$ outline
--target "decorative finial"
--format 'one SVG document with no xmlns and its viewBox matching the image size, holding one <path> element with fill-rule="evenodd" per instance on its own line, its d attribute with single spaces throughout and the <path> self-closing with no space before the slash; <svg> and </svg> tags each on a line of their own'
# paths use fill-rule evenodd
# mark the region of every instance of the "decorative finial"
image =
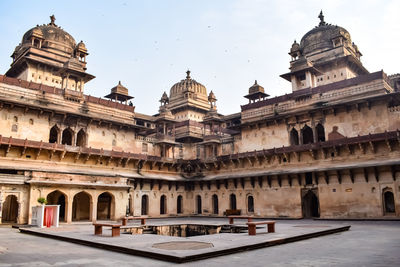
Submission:
<svg viewBox="0 0 400 267">
<path fill-rule="evenodd" d="M 318 17 L 320 20 L 319 26 L 323 26 L 327 24 L 326 23 L 324 20 L 324 16 L 322 11 L 321 9 L 319 16 Z"/>
<path fill-rule="evenodd" d="M 121 85 L 121 81 L 119 81 L 119 85 Z"/>
<path fill-rule="evenodd" d="M 257 85 L 257 80 L 255 80 L 255 85 Z"/>
<path fill-rule="evenodd" d="M 187 70 L 186 73 L 187 74 L 186 79 L 190 79 L 191 78 L 190 75 L 190 70 Z"/>
<path fill-rule="evenodd" d="M 56 19 L 54 15 L 51 15 L 50 18 L 51 20 L 50 25 L 56 26 L 55 21 Z"/>
</svg>

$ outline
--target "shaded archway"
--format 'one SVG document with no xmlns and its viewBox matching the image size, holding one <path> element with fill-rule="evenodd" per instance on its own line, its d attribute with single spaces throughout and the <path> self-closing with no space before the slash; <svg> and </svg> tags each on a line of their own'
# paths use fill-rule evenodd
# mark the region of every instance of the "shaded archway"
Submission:
<svg viewBox="0 0 400 267">
<path fill-rule="evenodd" d="M 73 199 L 73 204 L 72 219 L 73 221 L 90 220 L 91 218 L 91 196 L 87 193 L 83 191 L 81 192 L 76 194 Z"/>
<path fill-rule="evenodd" d="M 18 201 L 16 196 L 14 195 L 8 195 L 2 205 L 2 222 L 5 223 L 17 223 L 18 213 Z"/>
<path fill-rule="evenodd" d="M 254 199 L 252 195 L 249 195 L 247 198 L 247 202 L 248 206 L 247 210 L 249 213 L 253 213 L 254 211 Z"/>
<path fill-rule="evenodd" d="M 236 202 L 236 198 L 235 194 L 232 193 L 230 196 L 230 209 L 232 210 L 236 210 L 237 208 Z"/>
<path fill-rule="evenodd" d="M 47 204 L 52 205 L 60 205 L 59 210 L 59 221 L 66 221 L 67 208 L 66 199 L 67 199 L 65 194 L 58 190 L 55 190 L 47 195 Z"/>
<path fill-rule="evenodd" d="M 180 194 L 177 199 L 177 214 L 179 214 L 183 213 L 183 198 Z"/>
<path fill-rule="evenodd" d="M 50 130 L 49 139 L 49 143 L 59 143 L 59 137 L 60 129 L 56 126 L 58 125 L 54 125 Z"/>
<path fill-rule="evenodd" d="M 202 200 L 200 195 L 197 195 L 196 200 L 196 213 L 198 214 L 202 214 Z"/>
<path fill-rule="evenodd" d="M 395 212 L 395 207 L 394 196 L 393 192 L 389 191 L 390 190 L 385 190 L 383 194 L 383 199 L 384 211 L 385 215 L 388 214 L 393 215 Z"/>
<path fill-rule="evenodd" d="M 74 134 L 72 130 L 73 129 L 67 128 L 62 132 L 62 144 L 67 145 L 72 145 L 73 143 L 73 134 Z"/>
<path fill-rule="evenodd" d="M 305 192 L 302 198 L 302 207 L 303 217 L 306 218 L 320 217 L 319 205 L 319 201 L 317 196 L 315 190 L 307 190 L 309 191 Z"/>
<path fill-rule="evenodd" d="M 167 203 L 166 196 L 164 195 L 162 195 L 160 199 L 160 214 L 163 215 L 161 214 L 166 214 L 167 212 Z"/>
<path fill-rule="evenodd" d="M 293 145 L 299 145 L 299 137 L 298 132 L 294 127 L 290 132 L 290 144 Z"/>
<path fill-rule="evenodd" d="M 147 195 L 143 195 L 141 201 L 141 215 L 148 215 L 148 211 L 149 203 L 148 197 Z"/>
<path fill-rule="evenodd" d="M 77 134 L 76 142 L 76 146 L 86 147 L 86 134 L 84 130 L 82 128 Z"/>
<path fill-rule="evenodd" d="M 212 204 L 213 210 L 213 214 L 219 214 L 218 198 L 218 197 L 215 193 L 212 197 Z"/>
<path fill-rule="evenodd" d="M 303 144 L 309 144 L 314 142 L 313 136 L 313 132 L 311 128 L 309 126 L 305 125 L 302 130 L 302 138 Z"/>
<path fill-rule="evenodd" d="M 98 196 L 97 205 L 97 220 L 108 220 L 112 219 L 113 215 L 114 205 L 114 201 L 113 195 L 107 192 L 104 192 Z"/>
<path fill-rule="evenodd" d="M 318 142 L 325 142 L 325 133 L 324 128 L 319 122 L 316 127 L 317 141 Z"/>
</svg>

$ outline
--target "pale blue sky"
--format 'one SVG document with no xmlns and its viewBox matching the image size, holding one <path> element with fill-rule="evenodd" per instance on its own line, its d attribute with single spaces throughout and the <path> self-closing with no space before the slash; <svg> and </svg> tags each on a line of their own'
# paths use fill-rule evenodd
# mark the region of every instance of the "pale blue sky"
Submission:
<svg viewBox="0 0 400 267">
<path fill-rule="evenodd" d="M 158 110 L 159 100 L 164 90 L 168 92 L 172 85 L 185 77 L 188 67 L 192 72 L 192 77 L 216 94 L 218 111 L 224 115 L 240 111 L 240 105 L 248 102 L 243 97 L 256 78 L 270 95 L 275 96 L 291 92 L 291 84 L 278 76 L 288 71 L 290 57 L 287 53 L 295 38 L 298 42 L 304 34 L 318 24 L 318 12 L 323 9 L 326 22 L 339 25 L 347 29 L 363 54 L 362 61 L 368 70 L 372 72 L 383 69 L 387 74 L 399 73 L 400 15 L 400 1 L 380 1 L 376 0 L 350 1 L 339 0 L 331 1 L 311 0 L 295 1 L 231 0 L 211 0 L 107 1 L 36 1 L 0 0 L 0 73 L 4 75 L 11 62 L 10 56 L 26 31 L 38 24 L 48 23 L 50 14 L 56 15 L 56 23 L 73 36 L 77 42 L 83 39 L 89 51 L 87 71 L 97 77 L 86 85 L 85 94 L 104 97 L 119 80 L 130 90 L 137 113 L 155 114 Z"/>
</svg>

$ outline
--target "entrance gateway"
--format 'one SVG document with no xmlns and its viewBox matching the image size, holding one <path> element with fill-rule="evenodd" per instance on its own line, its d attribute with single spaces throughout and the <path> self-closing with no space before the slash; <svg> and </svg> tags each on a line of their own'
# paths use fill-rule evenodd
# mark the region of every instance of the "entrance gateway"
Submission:
<svg viewBox="0 0 400 267">
<path fill-rule="evenodd" d="M 316 188 L 311 188 L 313 189 L 304 188 L 306 189 L 302 189 L 301 193 L 302 199 L 302 212 L 303 218 L 311 218 L 320 217 L 320 211 L 318 193 L 318 189 Z"/>
</svg>

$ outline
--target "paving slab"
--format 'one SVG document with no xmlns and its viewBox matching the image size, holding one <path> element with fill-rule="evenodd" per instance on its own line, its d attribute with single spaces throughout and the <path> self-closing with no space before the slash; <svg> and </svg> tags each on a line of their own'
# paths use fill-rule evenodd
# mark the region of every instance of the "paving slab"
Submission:
<svg viewBox="0 0 400 267">
<path fill-rule="evenodd" d="M 266 227 L 257 230 L 257 236 L 249 236 L 248 233 L 226 233 L 185 237 L 168 236 L 152 234 L 122 234 L 118 237 L 111 237 L 111 231 L 104 227 L 102 236 L 94 235 L 94 227 L 90 224 L 65 224 L 58 228 L 20 228 L 21 232 L 85 245 L 134 255 L 148 257 L 166 261 L 179 263 L 198 260 L 250 250 L 265 247 L 278 245 L 330 234 L 348 230 L 351 226 L 347 225 L 330 223 L 323 223 L 319 224 L 296 221 L 284 222 L 276 221 L 275 233 L 266 233 Z M 175 218 L 171 219 L 149 219 L 146 225 L 200 224 L 207 225 L 227 225 L 227 219 L 209 218 Z M 238 225 L 245 224 L 239 220 Z M 128 224 L 132 227 L 138 224 Z"/>
</svg>

